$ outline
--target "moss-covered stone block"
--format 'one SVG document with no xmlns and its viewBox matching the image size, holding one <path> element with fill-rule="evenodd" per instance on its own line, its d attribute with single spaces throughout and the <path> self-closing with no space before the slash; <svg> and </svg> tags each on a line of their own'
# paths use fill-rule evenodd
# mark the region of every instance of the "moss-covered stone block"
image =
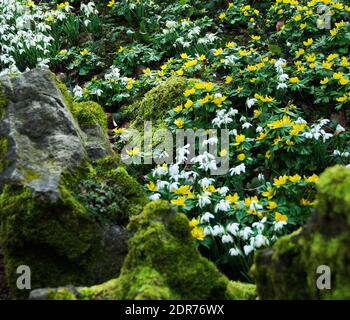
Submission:
<svg viewBox="0 0 350 320">
<path fill-rule="evenodd" d="M 261 299 L 350 299 L 350 267 L 349 263 L 350 259 L 350 169 L 342 166 L 336 166 L 325 171 L 321 176 L 318 185 L 317 207 L 314 215 L 308 223 L 301 229 L 288 236 L 279 239 L 272 248 L 256 252 L 255 261 L 252 271 L 256 279 L 258 294 Z M 327 265 L 331 271 L 331 289 L 320 290 L 315 283 L 320 275 L 317 272 L 318 266 Z"/>
<path fill-rule="evenodd" d="M 87 102 L 81 102 L 77 103 L 77 102 L 73 103 L 73 114 L 77 120 L 80 126 L 90 126 L 94 125 L 99 124 L 103 130 L 107 131 L 107 115 L 104 111 L 102 107 L 96 102 L 89 101 Z"/>
<path fill-rule="evenodd" d="M 194 83 L 197 80 L 173 76 L 165 81 L 157 87 L 154 88 L 145 94 L 144 98 L 122 109 L 122 115 L 127 120 L 131 120 L 131 127 L 139 129 L 143 129 L 144 121 L 152 121 L 153 126 L 160 127 L 164 126 L 164 121 L 167 116 L 169 111 L 179 105 L 183 99 L 183 94 L 187 87 Z"/>
<path fill-rule="evenodd" d="M 187 217 L 183 214 L 176 213 L 166 201 L 150 202 L 144 209 L 142 213 L 131 218 L 128 229 L 135 234 L 129 241 L 129 251 L 124 263 L 120 277 L 100 285 L 78 289 L 79 294 L 75 296 L 84 299 L 134 299 L 138 300 L 169 299 L 256 299 L 255 285 L 230 282 L 223 274 L 219 272 L 215 265 L 200 254 L 196 247 L 194 240 L 191 236 Z"/>
</svg>

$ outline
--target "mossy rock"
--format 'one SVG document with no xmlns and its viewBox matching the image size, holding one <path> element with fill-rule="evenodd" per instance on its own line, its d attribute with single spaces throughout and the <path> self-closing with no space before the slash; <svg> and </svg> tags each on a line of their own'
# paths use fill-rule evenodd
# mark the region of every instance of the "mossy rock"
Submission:
<svg viewBox="0 0 350 320">
<path fill-rule="evenodd" d="M 162 83 L 145 94 L 144 98 L 122 109 L 122 114 L 125 120 L 131 120 L 131 127 L 141 130 L 143 129 L 144 121 L 152 121 L 152 125 L 156 127 L 164 127 L 164 121 L 167 116 L 169 111 L 179 105 L 183 99 L 183 94 L 186 89 L 193 84 L 197 80 L 181 77 L 173 76 Z"/>
<path fill-rule="evenodd" d="M 166 201 L 156 201 L 148 204 L 140 214 L 131 218 L 128 229 L 135 234 L 129 241 L 129 251 L 124 263 L 120 276 L 101 285 L 77 289 L 79 293 L 73 298 L 86 299 L 123 299 L 146 300 L 182 299 L 256 299 L 255 285 L 231 282 L 223 274 L 219 272 L 215 265 L 200 254 L 196 247 L 194 240 L 190 235 L 189 222 L 186 216 L 175 212 Z M 56 298 L 55 294 L 52 298 Z"/>
<path fill-rule="evenodd" d="M 278 240 L 272 249 L 268 249 L 257 252 L 252 272 L 256 279 L 258 294 L 261 299 L 350 299 L 350 286 L 349 282 L 350 274 L 350 253 L 349 249 L 350 243 L 350 169 L 342 166 L 336 166 L 325 171 L 321 176 L 318 185 L 317 207 L 314 216 L 303 228 Z M 331 289 L 325 289 L 321 290 L 317 288 L 316 281 L 321 276 L 317 272 L 318 266 L 329 266 L 331 273 Z"/>
</svg>

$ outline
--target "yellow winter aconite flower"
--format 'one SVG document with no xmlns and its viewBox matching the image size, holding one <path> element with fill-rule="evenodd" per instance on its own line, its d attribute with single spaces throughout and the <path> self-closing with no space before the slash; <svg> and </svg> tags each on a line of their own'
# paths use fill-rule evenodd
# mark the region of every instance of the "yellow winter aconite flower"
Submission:
<svg viewBox="0 0 350 320">
<path fill-rule="evenodd" d="M 314 174 L 312 176 L 308 177 L 304 177 L 304 180 L 309 183 L 317 183 L 319 179 L 318 175 Z"/>
<path fill-rule="evenodd" d="M 212 193 L 216 193 L 217 191 L 217 190 L 214 185 L 211 185 L 203 189 L 204 192 Z"/>
<path fill-rule="evenodd" d="M 289 79 L 289 82 L 293 84 L 298 84 L 300 81 L 298 77 L 293 77 Z"/>
<path fill-rule="evenodd" d="M 333 74 L 333 78 L 336 80 L 340 80 L 344 75 L 345 74 L 341 72 L 337 72 Z"/>
<path fill-rule="evenodd" d="M 192 237 L 200 241 L 204 240 L 205 236 L 204 229 L 199 227 L 195 227 L 197 228 L 192 229 L 191 233 Z"/>
<path fill-rule="evenodd" d="M 90 54 L 89 50 L 85 49 L 81 51 L 80 50 L 80 55 L 85 56 Z"/>
<path fill-rule="evenodd" d="M 175 193 L 179 195 L 185 195 L 191 198 L 192 196 L 192 186 L 187 185 L 183 185 L 178 188 L 179 189 L 174 190 L 174 194 Z"/>
<path fill-rule="evenodd" d="M 113 0 L 109 1 L 110 2 L 106 5 L 109 7 L 113 7 L 115 4 L 115 0 Z"/>
<path fill-rule="evenodd" d="M 193 102 L 192 100 L 188 100 L 184 105 L 185 108 L 188 109 L 192 107 L 194 103 Z"/>
<path fill-rule="evenodd" d="M 235 47 L 235 43 L 232 41 L 231 41 L 227 43 L 226 46 L 228 48 L 234 48 Z"/>
<path fill-rule="evenodd" d="M 176 113 L 180 113 L 183 109 L 183 105 L 180 105 L 175 108 L 174 109 L 174 110 Z"/>
<path fill-rule="evenodd" d="M 148 185 L 147 184 L 148 189 L 152 192 L 157 192 L 158 190 L 155 184 L 153 183 L 155 182 L 150 181 Z"/>
<path fill-rule="evenodd" d="M 273 201 L 269 201 L 268 204 L 267 208 L 270 210 L 273 210 L 277 208 L 278 207 L 277 203 Z"/>
<path fill-rule="evenodd" d="M 284 185 L 288 182 L 288 176 L 284 175 L 274 179 L 274 186 L 279 187 L 280 187 Z"/>
<path fill-rule="evenodd" d="M 129 156 L 136 156 L 140 155 L 140 148 L 136 147 L 132 149 L 130 149 L 126 151 Z"/>
<path fill-rule="evenodd" d="M 229 84 L 233 81 L 233 77 L 231 76 L 227 76 L 225 79 L 225 83 L 228 84 Z"/>
<path fill-rule="evenodd" d="M 186 197 L 182 196 L 184 197 L 179 197 L 176 199 L 171 200 L 171 203 L 177 206 L 185 206 L 185 203 Z"/>
<path fill-rule="evenodd" d="M 186 54 L 188 53 L 183 53 L 179 55 L 181 56 L 180 57 L 183 59 L 187 59 L 190 57 Z"/>
<path fill-rule="evenodd" d="M 286 139 L 286 143 L 288 146 L 292 146 L 295 145 L 295 142 L 289 139 L 287 141 Z"/>
<path fill-rule="evenodd" d="M 349 84 L 349 79 L 348 78 L 344 78 L 344 77 L 340 79 L 339 82 L 342 86 L 344 86 L 348 84 Z"/>
<path fill-rule="evenodd" d="M 241 134 L 239 135 L 237 135 L 235 139 L 237 144 L 239 145 L 239 144 L 243 143 L 246 139 L 245 135 Z"/>
<path fill-rule="evenodd" d="M 259 136 L 256 138 L 256 141 L 260 141 L 264 140 L 267 136 L 267 134 L 266 133 L 260 132 Z"/>
<path fill-rule="evenodd" d="M 320 81 L 320 84 L 324 85 L 328 83 L 329 82 L 329 78 L 327 77 L 324 78 L 324 79 Z"/>
<path fill-rule="evenodd" d="M 225 200 L 229 201 L 232 204 L 234 204 L 238 202 L 239 198 L 239 197 L 238 193 L 233 194 L 235 195 L 227 195 L 225 198 Z"/>
<path fill-rule="evenodd" d="M 260 117 L 262 114 L 262 110 L 258 109 L 256 109 L 253 111 L 254 117 Z"/>
<path fill-rule="evenodd" d="M 298 182 L 302 180 L 300 179 L 302 179 L 300 175 L 296 174 L 293 176 L 289 176 L 289 181 L 293 183 L 297 183 Z"/>
<path fill-rule="evenodd" d="M 34 1 L 27 1 L 27 7 L 31 8 L 35 6 L 35 5 Z"/>
<path fill-rule="evenodd" d="M 214 54 L 215 56 L 219 56 L 222 55 L 223 51 L 223 50 L 224 49 L 220 48 L 216 50 L 215 49 Z"/>
<path fill-rule="evenodd" d="M 178 119 L 174 121 L 174 122 L 177 127 L 181 129 L 184 127 L 184 120 L 181 118 Z"/>
<path fill-rule="evenodd" d="M 252 40 L 257 41 L 259 41 L 261 38 L 261 36 L 253 36 L 255 35 L 251 36 Z"/>
<path fill-rule="evenodd" d="M 207 82 L 209 83 L 205 83 L 205 89 L 208 91 L 212 91 L 214 88 L 214 84 L 211 82 Z"/>
<path fill-rule="evenodd" d="M 219 96 L 213 99 L 213 103 L 218 106 L 221 106 L 223 102 L 228 98 L 224 96 Z"/>
<path fill-rule="evenodd" d="M 258 204 L 259 202 L 259 200 L 257 196 L 252 196 L 254 197 L 246 197 L 244 200 L 246 206 L 248 207 L 252 206 L 253 203 Z"/>
<path fill-rule="evenodd" d="M 198 217 L 197 219 L 193 218 L 193 219 L 189 221 L 189 227 L 192 228 L 193 228 L 197 227 L 200 223 L 200 218 Z"/>
<path fill-rule="evenodd" d="M 196 91 L 195 88 L 191 88 L 193 89 L 188 89 L 184 92 L 184 96 L 187 97 L 188 97 L 195 94 Z"/>
<path fill-rule="evenodd" d="M 243 161 L 247 158 L 246 157 L 244 153 L 242 153 L 238 155 L 237 158 L 239 161 Z"/>
<path fill-rule="evenodd" d="M 297 55 L 295 56 L 300 57 L 302 55 L 304 55 L 305 51 L 302 47 L 301 49 L 300 49 L 294 53 Z"/>
<path fill-rule="evenodd" d="M 314 204 L 315 203 L 311 201 L 303 198 L 300 200 L 300 204 L 303 206 L 313 206 Z"/>
<path fill-rule="evenodd" d="M 312 45 L 313 44 L 313 40 L 314 39 L 310 38 L 308 40 L 303 42 L 304 46 L 306 46 L 307 47 Z"/>
<path fill-rule="evenodd" d="M 226 14 L 225 13 L 221 13 L 219 16 L 219 19 L 222 20 L 226 17 Z"/>
<path fill-rule="evenodd" d="M 262 196 L 266 198 L 268 198 L 268 200 L 272 199 L 276 194 L 276 192 L 273 188 L 269 187 L 268 187 L 266 191 L 262 193 Z"/>
<path fill-rule="evenodd" d="M 275 220 L 278 222 L 287 222 L 288 220 L 288 216 L 280 213 L 278 212 L 276 212 L 275 215 Z"/>
<path fill-rule="evenodd" d="M 299 135 L 300 132 L 304 130 L 307 126 L 306 123 L 301 123 L 303 124 L 294 124 L 292 125 L 292 129 L 289 133 L 290 135 L 295 136 Z"/>
</svg>

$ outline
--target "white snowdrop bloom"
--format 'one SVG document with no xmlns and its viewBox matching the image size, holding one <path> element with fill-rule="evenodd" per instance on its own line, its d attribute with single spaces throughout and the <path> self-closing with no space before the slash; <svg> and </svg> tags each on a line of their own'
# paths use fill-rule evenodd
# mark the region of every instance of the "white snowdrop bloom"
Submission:
<svg viewBox="0 0 350 320">
<path fill-rule="evenodd" d="M 210 193 L 204 192 L 206 193 L 202 193 L 198 198 L 198 206 L 201 208 L 205 207 L 206 205 L 211 204 L 210 195 Z"/>
<path fill-rule="evenodd" d="M 175 21 L 169 20 L 167 21 L 166 22 L 166 27 L 170 29 L 175 28 L 176 28 L 177 24 Z"/>
<path fill-rule="evenodd" d="M 98 14 L 98 12 L 95 7 L 95 3 L 91 1 L 90 2 L 86 4 L 82 3 L 80 7 L 81 12 L 85 15 L 83 16 L 89 17 L 93 14 Z"/>
<path fill-rule="evenodd" d="M 262 210 L 263 208 L 263 206 L 259 204 L 255 201 L 252 201 L 252 202 L 249 208 L 251 209 L 249 210 Z"/>
<path fill-rule="evenodd" d="M 229 191 L 229 188 L 225 186 L 218 189 L 219 194 L 226 196 L 226 195 Z"/>
<path fill-rule="evenodd" d="M 168 190 L 171 192 L 173 192 L 179 188 L 179 182 L 172 182 L 174 183 L 170 183 L 168 186 Z"/>
<path fill-rule="evenodd" d="M 212 235 L 213 231 L 213 228 L 211 226 L 207 226 L 204 228 L 204 232 L 205 236 L 207 236 Z"/>
<path fill-rule="evenodd" d="M 178 164 L 174 164 L 169 166 L 169 174 L 172 179 L 176 181 L 178 180 L 179 170 L 179 166 Z"/>
<path fill-rule="evenodd" d="M 344 152 L 340 155 L 343 157 L 349 157 L 350 155 L 350 153 L 348 152 Z"/>
<path fill-rule="evenodd" d="M 247 107 L 250 108 L 255 105 L 258 100 L 254 98 L 249 98 L 251 99 L 247 99 L 247 100 L 246 104 L 247 102 Z"/>
<path fill-rule="evenodd" d="M 225 212 L 229 211 L 230 207 L 230 202 L 227 200 L 222 200 L 224 199 L 220 200 L 220 202 L 216 204 L 215 208 L 215 212 L 221 211 Z"/>
<path fill-rule="evenodd" d="M 247 122 L 243 124 L 242 127 L 244 129 L 249 129 L 252 125 L 253 124 Z"/>
<path fill-rule="evenodd" d="M 330 123 L 330 120 L 328 119 L 321 119 L 319 122 L 320 126 L 322 127 Z"/>
<path fill-rule="evenodd" d="M 256 129 L 256 133 L 260 133 L 260 132 L 264 131 L 264 128 L 260 126 L 259 125 Z"/>
<path fill-rule="evenodd" d="M 344 127 L 339 124 L 338 124 L 335 131 L 336 131 L 336 134 L 338 134 L 342 132 L 345 132 L 346 131 Z"/>
<path fill-rule="evenodd" d="M 201 223 L 209 223 L 210 221 L 210 219 L 214 219 L 215 217 L 214 215 L 209 212 L 205 212 L 201 217 L 200 219 Z"/>
<path fill-rule="evenodd" d="M 200 180 L 199 179 L 199 183 L 202 189 L 208 188 L 211 185 L 215 182 L 215 179 L 211 178 L 206 178 L 206 177 L 204 178 Z"/>
<path fill-rule="evenodd" d="M 182 147 L 177 149 L 176 163 L 179 164 L 181 164 L 188 160 L 187 156 L 191 153 L 190 152 L 188 149 L 190 148 L 190 144 L 186 144 L 186 145 Z"/>
<path fill-rule="evenodd" d="M 236 129 L 231 130 L 229 131 L 229 135 L 237 136 L 238 133 Z"/>
<path fill-rule="evenodd" d="M 287 87 L 289 86 L 285 83 L 281 82 L 279 84 L 278 82 L 277 89 L 277 90 L 281 90 L 289 88 Z"/>
<path fill-rule="evenodd" d="M 298 119 L 294 122 L 297 124 L 307 124 L 307 121 L 304 119 L 300 117 L 298 117 Z"/>
<path fill-rule="evenodd" d="M 162 196 L 158 193 L 155 193 L 151 195 L 150 194 L 149 198 L 151 201 L 155 201 L 160 199 L 161 197 Z"/>
<path fill-rule="evenodd" d="M 232 256 L 237 256 L 241 255 L 241 251 L 237 248 L 232 248 L 229 250 L 229 254 Z"/>
<path fill-rule="evenodd" d="M 241 116 L 240 120 L 238 121 L 242 122 L 245 122 L 247 118 L 245 116 Z"/>
<path fill-rule="evenodd" d="M 253 232 L 251 228 L 249 227 L 245 227 L 245 228 L 241 230 L 239 234 L 242 239 L 244 240 L 248 240 L 249 236 L 253 234 Z"/>
<path fill-rule="evenodd" d="M 231 108 L 230 108 L 227 114 L 230 116 L 234 116 L 238 114 L 239 113 L 237 109 Z"/>
<path fill-rule="evenodd" d="M 226 226 L 226 230 L 232 234 L 232 235 L 237 236 L 239 231 L 239 225 L 240 227 L 239 223 L 231 223 Z"/>
<path fill-rule="evenodd" d="M 106 81 L 107 80 L 119 80 L 120 78 L 120 69 L 114 66 L 111 66 L 108 72 L 109 73 L 106 73 L 104 77 Z"/>
<path fill-rule="evenodd" d="M 279 58 L 276 62 L 274 66 L 275 66 L 276 70 L 279 72 L 283 72 L 283 68 L 282 68 L 283 66 L 286 62 L 286 60 L 281 58 Z"/>
<path fill-rule="evenodd" d="M 258 233 L 262 233 L 265 227 L 264 223 L 266 220 L 264 221 L 256 222 L 252 224 L 252 227 L 257 229 Z"/>
<path fill-rule="evenodd" d="M 231 176 L 236 175 L 240 175 L 241 173 L 245 173 L 246 169 L 246 167 L 244 163 L 243 163 L 239 165 L 230 169 L 229 170 Z"/>
<path fill-rule="evenodd" d="M 274 225 L 274 231 L 278 231 L 282 230 L 285 225 L 287 225 L 287 222 L 285 221 L 280 221 L 276 222 L 275 220 Z"/>
<path fill-rule="evenodd" d="M 202 145 L 204 146 L 209 145 L 214 145 L 218 143 L 218 138 L 216 137 L 212 137 L 208 139 L 203 141 Z"/>
<path fill-rule="evenodd" d="M 285 73 L 281 73 L 283 74 L 280 74 L 278 78 L 279 82 L 284 82 L 288 80 L 289 79 L 289 75 Z"/>
<path fill-rule="evenodd" d="M 230 235 L 223 235 L 221 240 L 223 244 L 228 243 L 232 243 L 234 242 L 232 236 Z"/>
<path fill-rule="evenodd" d="M 265 179 L 265 178 L 264 174 L 261 174 L 261 172 L 258 176 L 258 180 L 260 181 L 264 181 Z"/>
<path fill-rule="evenodd" d="M 78 98 L 82 98 L 83 96 L 83 89 L 78 85 L 76 85 L 73 90 L 73 92 L 74 96 Z"/>
<path fill-rule="evenodd" d="M 192 44 L 188 41 L 184 41 L 182 44 L 184 48 L 189 48 L 191 45 Z"/>
<path fill-rule="evenodd" d="M 158 190 L 161 190 L 169 187 L 170 183 L 167 181 L 158 180 L 156 184 Z"/>
<path fill-rule="evenodd" d="M 91 90 L 91 93 L 92 95 L 101 96 L 103 92 L 103 90 L 99 89 L 95 89 Z"/>
<path fill-rule="evenodd" d="M 212 235 L 215 236 L 220 236 L 224 234 L 225 232 L 224 227 L 220 225 L 215 225 L 212 230 Z"/>
<path fill-rule="evenodd" d="M 333 156 L 341 156 L 341 152 L 338 150 L 334 150 L 333 152 Z"/>
<path fill-rule="evenodd" d="M 267 246 L 269 243 L 268 239 L 263 235 L 262 234 L 258 234 L 258 236 L 257 234 L 254 240 L 254 243 L 256 248 L 259 248 L 263 246 Z"/>
<path fill-rule="evenodd" d="M 251 245 L 245 245 L 243 248 L 245 255 L 248 256 L 254 249 L 255 248 Z"/>
<path fill-rule="evenodd" d="M 154 169 L 152 174 L 153 176 L 153 177 L 166 175 L 168 172 L 167 168 L 162 166 L 160 166 Z"/>
<path fill-rule="evenodd" d="M 198 175 L 199 174 L 194 171 L 182 171 L 182 177 L 186 180 L 196 180 L 198 176 Z"/>
</svg>

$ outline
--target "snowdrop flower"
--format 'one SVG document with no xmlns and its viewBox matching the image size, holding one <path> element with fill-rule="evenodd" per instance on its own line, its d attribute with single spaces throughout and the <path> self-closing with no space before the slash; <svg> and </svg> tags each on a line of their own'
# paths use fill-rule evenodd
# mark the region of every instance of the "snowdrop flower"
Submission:
<svg viewBox="0 0 350 320">
<path fill-rule="evenodd" d="M 219 236 L 224 234 L 225 232 L 224 228 L 222 228 L 224 227 L 220 225 L 216 225 L 213 227 L 212 234 L 214 236 Z"/>
<path fill-rule="evenodd" d="M 245 245 L 243 249 L 246 256 L 248 256 L 254 249 L 255 248 L 251 245 Z"/>
<path fill-rule="evenodd" d="M 274 231 L 278 231 L 282 230 L 285 225 L 287 225 L 287 222 L 285 221 L 280 221 L 276 222 L 275 220 L 274 225 Z"/>
<path fill-rule="evenodd" d="M 202 214 L 201 220 L 200 218 L 201 223 L 209 223 L 210 221 L 210 219 L 214 219 L 215 217 L 214 215 L 209 212 L 206 212 L 206 214 L 205 212 L 203 216 Z"/>
<path fill-rule="evenodd" d="M 254 98 L 250 98 L 252 99 L 247 99 L 247 106 L 249 109 L 253 106 L 255 105 L 258 100 Z"/>
<path fill-rule="evenodd" d="M 252 125 L 253 124 L 247 122 L 243 124 L 242 127 L 244 129 L 249 129 Z"/>
<path fill-rule="evenodd" d="M 259 222 L 256 222 L 252 224 L 252 227 L 257 229 L 258 233 L 262 233 L 264 229 L 265 225 L 264 227 L 264 223 L 266 222 L 266 217 L 264 218 Z"/>
<path fill-rule="evenodd" d="M 283 66 L 286 62 L 286 60 L 281 58 L 277 60 L 275 64 L 275 67 L 278 72 L 283 72 L 283 68 L 282 68 Z"/>
<path fill-rule="evenodd" d="M 280 74 L 278 79 L 279 81 L 280 82 L 284 82 L 288 80 L 289 79 L 289 75 L 284 73 Z"/>
<path fill-rule="evenodd" d="M 277 90 L 281 90 L 289 88 L 287 87 L 289 86 L 285 83 L 281 83 L 283 82 L 279 83 L 278 82 L 277 89 Z"/>
<path fill-rule="evenodd" d="M 157 189 L 160 190 L 164 189 L 169 187 L 170 183 L 168 181 L 164 181 L 158 180 L 157 183 Z"/>
<path fill-rule="evenodd" d="M 236 256 L 241 255 L 241 251 L 237 248 L 232 248 L 229 250 L 229 254 L 232 256 Z"/>
<path fill-rule="evenodd" d="M 198 198 L 198 205 L 201 209 L 202 208 L 211 203 L 210 196 L 209 198 L 210 194 L 211 193 L 204 192 L 206 193 L 202 193 Z"/>
<path fill-rule="evenodd" d="M 221 211 L 225 212 L 229 211 L 230 207 L 230 202 L 227 200 L 220 200 L 220 201 L 215 207 L 215 212 Z"/>
<path fill-rule="evenodd" d="M 346 131 L 344 127 L 339 124 L 338 124 L 336 128 L 336 132 L 334 133 L 338 134 L 342 132 L 345 132 Z"/>
<path fill-rule="evenodd" d="M 78 85 L 76 85 L 73 90 L 73 92 L 74 96 L 78 98 L 82 98 L 83 96 L 83 89 Z"/>
<path fill-rule="evenodd" d="M 151 195 L 150 194 L 149 198 L 151 201 L 155 201 L 160 199 L 161 197 L 162 196 L 158 193 L 155 193 Z"/>
<path fill-rule="evenodd" d="M 246 169 L 246 167 L 244 163 L 241 164 L 233 168 L 229 169 L 229 171 L 231 175 L 231 176 L 236 175 L 240 175 L 241 173 L 245 173 Z"/>
<path fill-rule="evenodd" d="M 190 144 L 186 144 L 186 145 L 182 147 L 177 149 L 176 163 L 179 164 L 181 164 L 188 160 L 187 156 L 191 153 L 190 152 L 188 149 L 190 148 Z"/>
<path fill-rule="evenodd" d="M 168 190 L 171 192 L 173 192 L 179 188 L 179 182 L 172 182 L 174 183 L 170 183 L 168 186 Z"/>
<path fill-rule="evenodd" d="M 215 182 L 215 179 L 211 178 L 206 178 L 206 177 L 204 178 L 200 180 L 199 179 L 199 183 L 202 189 L 203 187 L 203 189 L 207 188 Z"/>
<path fill-rule="evenodd" d="M 170 165 L 169 168 L 169 174 L 172 179 L 176 181 L 178 181 L 179 169 L 179 165 L 177 164 L 173 164 L 175 165 Z"/>
<path fill-rule="evenodd" d="M 341 156 L 341 152 L 338 150 L 334 150 L 333 152 L 333 156 Z"/>
<path fill-rule="evenodd" d="M 240 231 L 240 237 L 244 240 L 248 240 L 249 236 L 253 234 L 253 232 L 251 228 L 249 227 L 245 227 L 244 229 Z"/>
<path fill-rule="evenodd" d="M 228 112 L 229 117 L 230 116 L 234 116 L 238 114 L 238 110 L 236 109 L 230 108 Z"/>
<path fill-rule="evenodd" d="M 234 135 L 232 136 L 237 136 L 238 133 L 236 129 L 231 130 L 229 131 L 229 135 L 231 136 Z"/>
<path fill-rule="evenodd" d="M 264 131 L 264 128 L 260 126 L 259 125 L 256 129 L 256 133 L 260 133 L 260 132 Z"/>
<path fill-rule="evenodd" d="M 229 191 L 229 188 L 225 186 L 218 189 L 219 194 L 226 196 L 226 195 Z"/>
<path fill-rule="evenodd" d="M 255 237 L 254 242 L 256 248 L 260 248 L 260 247 L 268 245 L 269 243 L 268 239 L 263 235 L 261 234 L 259 234 Z"/>
<path fill-rule="evenodd" d="M 168 172 L 167 168 L 162 166 L 160 166 L 154 169 L 152 174 L 153 176 L 153 177 L 166 175 Z"/>
<path fill-rule="evenodd" d="M 232 243 L 234 242 L 232 236 L 230 235 L 223 235 L 221 240 L 223 244 L 228 243 Z"/>
<path fill-rule="evenodd" d="M 218 138 L 216 137 L 212 137 L 208 139 L 203 141 L 202 145 L 204 146 L 209 145 L 214 145 L 218 143 Z"/>
<path fill-rule="evenodd" d="M 230 223 L 230 224 L 226 226 L 226 230 L 232 234 L 232 235 L 237 236 L 239 231 L 239 224 L 237 223 Z"/>
<path fill-rule="evenodd" d="M 265 176 L 264 175 L 260 173 L 258 176 L 258 180 L 260 181 L 264 181 L 265 180 Z"/>
</svg>

